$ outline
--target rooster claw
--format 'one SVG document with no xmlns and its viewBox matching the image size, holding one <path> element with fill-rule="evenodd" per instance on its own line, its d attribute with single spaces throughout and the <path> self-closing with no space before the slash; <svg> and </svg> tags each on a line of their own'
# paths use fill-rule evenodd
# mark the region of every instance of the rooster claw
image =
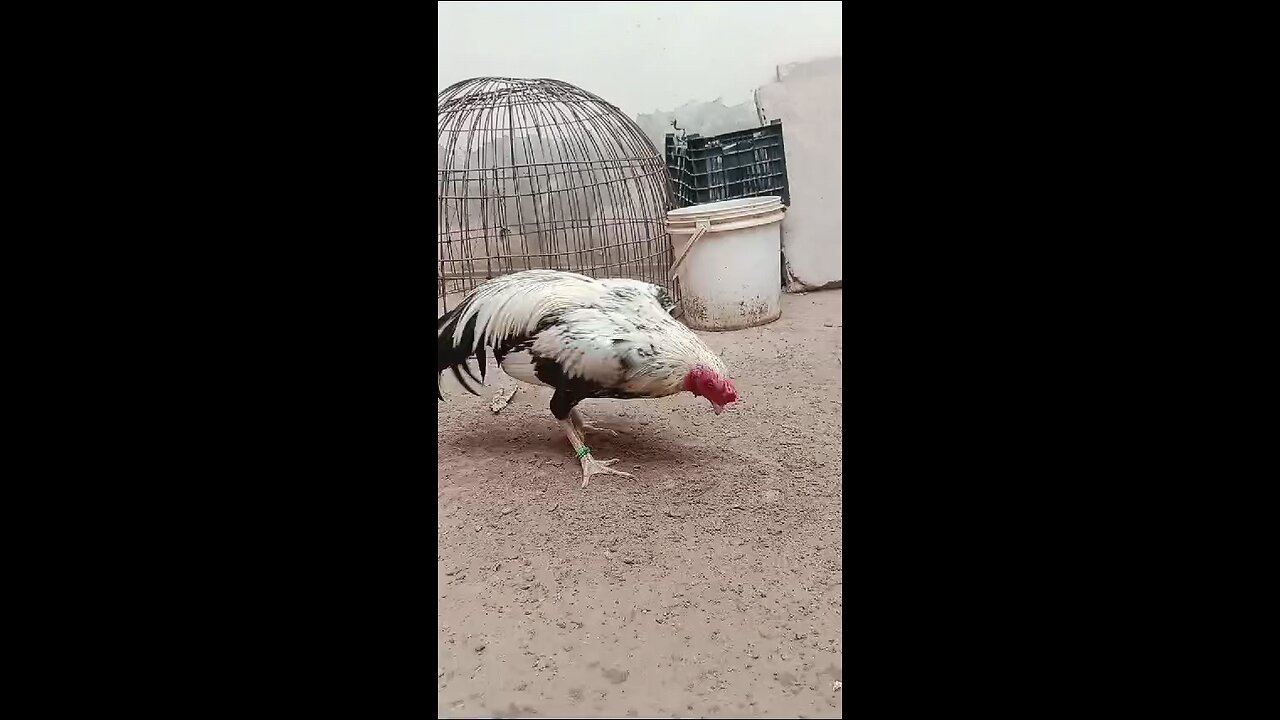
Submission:
<svg viewBox="0 0 1280 720">
<path fill-rule="evenodd" d="M 584 423 L 582 426 L 582 430 L 590 430 L 609 433 L 613 437 L 619 437 L 619 432 L 610 428 L 602 427 L 589 423 Z"/>
<path fill-rule="evenodd" d="M 618 462 L 620 459 L 614 459 L 598 461 L 589 455 L 582 458 L 582 462 L 583 478 L 581 488 L 587 488 L 591 475 L 604 474 L 610 474 L 634 478 L 633 474 L 614 469 L 610 466 Z"/>
</svg>

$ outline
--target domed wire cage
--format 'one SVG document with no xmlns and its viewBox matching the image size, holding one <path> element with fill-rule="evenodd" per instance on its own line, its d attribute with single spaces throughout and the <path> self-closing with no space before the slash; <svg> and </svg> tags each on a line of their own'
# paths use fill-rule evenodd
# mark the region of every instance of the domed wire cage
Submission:
<svg viewBox="0 0 1280 720">
<path fill-rule="evenodd" d="M 438 310 L 444 312 L 475 286 L 499 275 L 535 268 L 567 270 L 593 277 L 628 277 L 666 287 L 678 303 L 678 290 L 668 278 L 673 249 L 665 225 L 666 212 L 674 206 L 664 158 L 635 123 L 614 105 L 572 84 L 550 79 L 477 78 L 456 83 L 438 94 Z"/>
</svg>

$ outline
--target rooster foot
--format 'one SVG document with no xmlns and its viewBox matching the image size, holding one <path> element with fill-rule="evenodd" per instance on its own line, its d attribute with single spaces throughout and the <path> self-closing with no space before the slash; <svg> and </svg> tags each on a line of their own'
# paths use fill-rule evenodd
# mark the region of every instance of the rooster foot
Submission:
<svg viewBox="0 0 1280 720">
<path fill-rule="evenodd" d="M 581 488 L 587 488 L 591 475 L 604 474 L 611 474 L 635 478 L 632 474 L 609 467 L 620 460 L 617 459 L 598 461 L 588 454 L 581 459 L 583 475 Z"/>
</svg>

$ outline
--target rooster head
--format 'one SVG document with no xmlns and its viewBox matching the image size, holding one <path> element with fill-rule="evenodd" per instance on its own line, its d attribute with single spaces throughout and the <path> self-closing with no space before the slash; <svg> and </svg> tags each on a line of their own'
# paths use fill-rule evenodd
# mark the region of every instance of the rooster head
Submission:
<svg viewBox="0 0 1280 720">
<path fill-rule="evenodd" d="M 699 365 L 689 372 L 684 381 L 684 389 L 689 391 L 698 396 L 706 397 L 712 404 L 716 414 L 722 413 L 725 407 L 739 399 L 733 384 L 730 380 L 714 369 Z"/>
</svg>

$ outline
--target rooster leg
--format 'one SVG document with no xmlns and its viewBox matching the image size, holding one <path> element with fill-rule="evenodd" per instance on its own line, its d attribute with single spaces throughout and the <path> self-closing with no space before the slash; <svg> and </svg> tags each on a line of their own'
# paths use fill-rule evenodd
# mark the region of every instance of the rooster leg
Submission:
<svg viewBox="0 0 1280 720">
<path fill-rule="evenodd" d="M 583 473 L 582 488 L 588 487 L 590 476 L 601 474 L 613 474 L 628 477 L 634 477 L 632 474 L 614 469 L 608 466 L 618 463 L 618 459 L 614 459 L 602 461 L 597 460 L 588 452 L 580 458 Z M 586 446 L 571 419 L 558 421 L 576 451 L 580 453 Z"/>
<path fill-rule="evenodd" d="M 585 431 L 587 429 L 610 433 L 612 436 L 616 437 L 620 434 L 613 429 L 597 426 L 588 422 L 580 412 L 578 408 L 574 407 L 570 412 L 570 418 L 574 424 L 580 437 L 585 438 Z"/>
</svg>

